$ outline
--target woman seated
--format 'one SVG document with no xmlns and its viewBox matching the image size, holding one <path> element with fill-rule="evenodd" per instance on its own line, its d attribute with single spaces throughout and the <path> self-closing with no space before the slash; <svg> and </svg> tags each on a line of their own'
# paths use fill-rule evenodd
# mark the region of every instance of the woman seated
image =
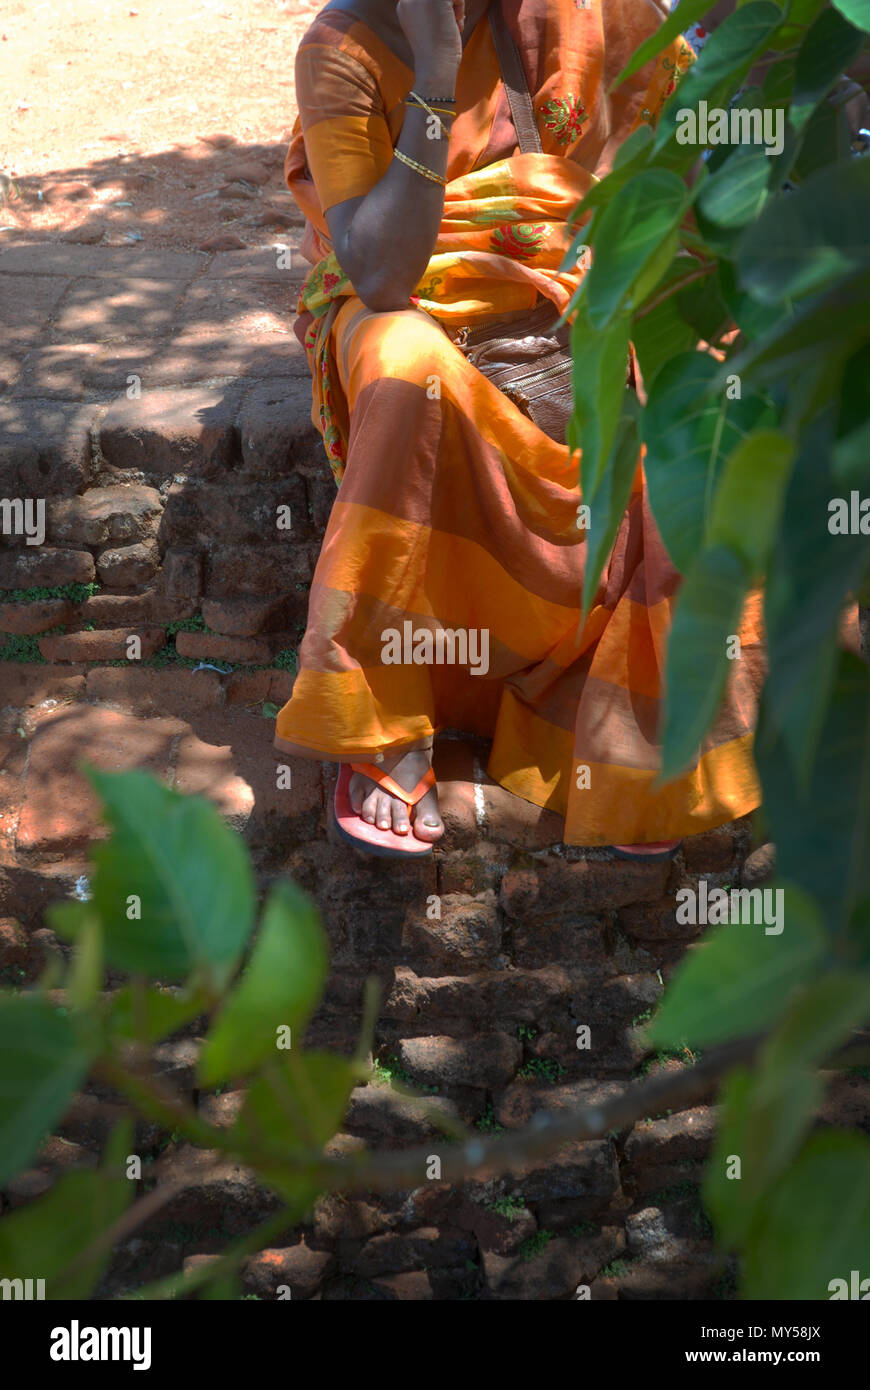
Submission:
<svg viewBox="0 0 870 1390">
<path fill-rule="evenodd" d="M 651 0 L 490 0 L 499 7 L 523 64 L 542 153 L 521 153 L 484 0 L 334 0 L 320 12 L 302 40 L 295 65 L 299 116 L 285 166 L 288 183 L 308 221 L 302 251 L 315 264 L 302 292 L 296 327 L 313 369 L 314 414 L 339 489 L 315 571 L 296 687 L 277 719 L 276 747 L 285 753 L 339 762 L 336 814 L 340 830 L 360 847 L 386 854 L 427 854 L 443 832 L 431 759 L 435 734 L 456 729 L 491 739 L 488 775 L 516 795 L 564 816 L 566 844 L 627 846 L 632 855 L 671 853 L 679 838 L 744 815 L 760 802 L 750 736 L 762 661 L 757 616 L 749 609 L 740 631 L 742 651 L 720 713 L 692 768 L 666 786 L 655 785 L 665 649 L 678 582 L 649 512 L 640 462 L 626 514 L 587 620 L 581 625 L 584 548 L 577 461 L 478 370 L 461 349 L 464 333 L 478 325 L 513 320 L 548 300 L 555 316 L 567 306 L 585 268 L 562 269 L 577 205 L 634 127 L 655 120 L 692 54 L 680 39 L 610 95 L 611 81 L 664 16 Z"/>
</svg>

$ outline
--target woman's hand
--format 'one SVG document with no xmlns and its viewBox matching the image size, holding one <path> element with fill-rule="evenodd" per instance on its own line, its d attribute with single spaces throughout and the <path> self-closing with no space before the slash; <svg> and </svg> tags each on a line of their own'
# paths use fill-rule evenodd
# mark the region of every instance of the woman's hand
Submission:
<svg viewBox="0 0 870 1390">
<path fill-rule="evenodd" d="M 397 17 L 413 52 L 415 84 L 428 87 L 428 95 L 452 97 L 462 53 L 462 31 L 465 21 L 465 0 L 398 0 L 396 9 Z"/>
</svg>

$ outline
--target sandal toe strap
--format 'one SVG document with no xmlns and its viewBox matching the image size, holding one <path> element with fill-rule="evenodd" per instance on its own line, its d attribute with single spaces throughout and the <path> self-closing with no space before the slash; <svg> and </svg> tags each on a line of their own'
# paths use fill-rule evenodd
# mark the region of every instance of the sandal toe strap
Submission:
<svg viewBox="0 0 870 1390">
<path fill-rule="evenodd" d="M 386 793 L 399 799 L 410 807 L 416 805 L 422 798 L 436 783 L 435 771 L 430 767 L 411 792 L 406 791 L 389 775 L 373 764 L 365 763 L 350 763 L 351 767 L 354 771 L 371 779 Z"/>
</svg>

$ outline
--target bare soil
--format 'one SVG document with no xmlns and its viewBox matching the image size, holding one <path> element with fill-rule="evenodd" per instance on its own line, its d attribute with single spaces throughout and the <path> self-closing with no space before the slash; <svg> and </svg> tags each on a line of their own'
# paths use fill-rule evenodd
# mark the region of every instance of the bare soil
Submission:
<svg viewBox="0 0 870 1390">
<path fill-rule="evenodd" d="M 255 247 L 275 242 L 275 233 L 300 221 L 283 181 L 282 162 L 295 113 L 293 67 L 297 42 L 321 5 L 319 0 L 100 0 L 5 0 L 0 16 L 0 224 L 0 247 L 22 237 L 173 249 Z"/>
</svg>

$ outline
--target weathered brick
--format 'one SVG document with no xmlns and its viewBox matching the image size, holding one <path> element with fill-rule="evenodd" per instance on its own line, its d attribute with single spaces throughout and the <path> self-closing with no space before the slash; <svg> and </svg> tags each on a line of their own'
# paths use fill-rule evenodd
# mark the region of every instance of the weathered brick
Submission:
<svg viewBox="0 0 870 1390">
<path fill-rule="evenodd" d="M 120 547 L 111 547 L 100 552 L 97 558 L 97 571 L 102 582 L 114 588 L 134 587 L 144 584 L 154 577 L 159 567 L 159 554 L 156 541 L 150 540 Z"/>
<path fill-rule="evenodd" d="M 137 542 L 155 534 L 162 511 L 162 500 L 158 491 L 150 486 L 129 485 L 92 488 L 80 496 L 59 498 L 48 507 L 48 530 L 52 540 L 88 546 Z"/>
<path fill-rule="evenodd" d="M 164 555 L 158 582 L 158 593 L 161 600 L 169 607 L 174 609 L 188 606 L 198 602 L 202 589 L 202 558 L 198 552 L 188 548 L 170 548 Z M 182 614 L 173 612 L 172 616 L 183 616 Z M 163 616 L 170 617 L 169 612 Z"/>
<path fill-rule="evenodd" d="M 536 1160 L 526 1166 L 519 1181 L 515 1180 L 516 1190 L 527 1202 L 550 1201 L 568 1198 L 583 1199 L 588 1215 L 601 1210 L 619 1192 L 619 1174 L 614 1147 L 609 1139 L 591 1141 L 573 1141 L 565 1145 L 554 1155 L 543 1160 Z"/>
<path fill-rule="evenodd" d="M 45 632 L 52 628 L 66 623 L 72 614 L 73 606 L 68 599 L 47 599 L 9 603 L 0 603 L 0 632 L 23 634 L 36 634 Z"/>
<path fill-rule="evenodd" d="M 204 599 L 202 605 L 202 615 L 207 626 L 213 631 L 227 636 L 242 637 L 253 637 L 259 634 L 284 629 L 289 623 L 288 601 L 283 595 L 271 598 L 242 598 Z"/>
<path fill-rule="evenodd" d="M 268 641 L 262 638 L 231 637 L 196 631 L 189 632 L 181 630 L 176 637 L 176 650 L 181 656 L 216 661 L 227 661 L 239 664 L 267 664 L 272 657 L 272 649 Z"/>
<path fill-rule="evenodd" d="M 260 478 L 282 478 L 297 470 L 323 473 L 327 466 L 320 437 L 311 421 L 311 385 L 309 379 L 278 379 L 261 383 L 248 393 L 239 416 L 239 428 L 244 470 Z"/>
<path fill-rule="evenodd" d="M 104 703 L 115 703 L 138 715 L 179 714 L 187 718 L 207 707 L 219 705 L 222 700 L 221 676 L 212 670 L 194 671 L 184 668 L 153 669 L 130 662 L 124 667 L 102 667 L 89 670 L 86 678 L 88 699 Z"/>
<path fill-rule="evenodd" d="M 36 399 L 7 399 L 0 402 L 0 471 L 5 495 L 46 499 L 56 496 L 73 494 L 84 488 L 92 473 L 91 426 L 95 419 L 97 407 L 93 405 Z"/>
<path fill-rule="evenodd" d="M 90 366 L 101 352 L 100 344 L 78 342 L 70 344 L 44 344 L 32 350 L 24 361 L 16 382 L 15 396 L 65 400 L 81 399 L 85 390 L 84 382 Z"/>
<path fill-rule="evenodd" d="M 400 1040 L 397 1050 L 400 1062 L 419 1084 L 442 1084 L 484 1087 L 488 1089 L 504 1085 L 513 1075 L 521 1061 L 521 1048 L 518 1040 L 503 1033 L 477 1034 L 472 1041 L 458 1040 L 451 1037 L 438 1036 Z"/>
<path fill-rule="evenodd" d="M 205 261 L 199 253 L 124 248 L 120 256 L 115 248 L 92 246 L 80 246 L 36 241 L 32 243 L 12 245 L 0 251 L 0 273 L 18 276 L 100 276 L 129 278 L 140 276 L 187 279 L 195 275 Z"/>
<path fill-rule="evenodd" d="M 74 281 L 54 317 L 54 332 L 56 337 L 88 343 L 129 333 L 158 334 L 168 331 L 174 321 L 175 307 L 185 284 L 175 279 L 144 277 L 131 272 L 123 280 L 117 279 L 107 282 L 104 278 L 83 277 Z"/>
<path fill-rule="evenodd" d="M 224 480 L 218 485 L 188 481 L 170 487 L 159 535 L 161 545 L 188 544 L 200 545 L 231 540 L 233 544 L 246 545 L 292 542 L 308 538 L 310 533 L 303 479 L 295 474 L 277 481 L 264 481 L 246 485 Z M 277 528 L 280 519 L 283 529 Z"/>
<path fill-rule="evenodd" d="M 443 895 L 440 900 L 440 917 L 430 918 L 427 910 L 416 909 L 409 911 L 404 927 L 402 941 L 414 958 L 452 970 L 471 970 L 495 959 L 501 949 L 501 928 L 493 891 L 489 890 L 476 899 L 457 895 Z"/>
<path fill-rule="evenodd" d="M 134 632 L 124 629 L 110 629 L 78 632 L 44 636 L 39 641 L 40 652 L 47 661 L 61 661 L 80 662 L 128 659 L 128 639 L 132 636 L 138 637 L 141 643 L 141 658 L 151 656 L 165 644 L 166 634 L 162 628 L 145 628 Z"/>
<path fill-rule="evenodd" d="M 146 477 L 157 478 L 178 472 L 190 472 L 202 476 L 219 476 L 232 469 L 238 448 L 235 424 L 241 390 L 236 385 L 145 391 L 139 399 L 118 398 L 109 408 L 100 427 L 101 448 L 108 462 L 116 468 L 140 470 Z"/>
<path fill-rule="evenodd" d="M 4 326 L 4 340 L 8 345 L 34 346 L 43 339 L 52 314 L 67 288 L 67 280 L 43 274 L 34 273 L 18 276 L 0 274 L 0 321 Z M 2 270 L 2 253 L 0 253 L 0 270 Z"/>
<path fill-rule="evenodd" d="M 39 587 L 58 587 L 74 583 L 91 583 L 95 577 L 94 559 L 89 551 L 60 549 L 53 549 L 41 546 L 10 552 L 0 551 L 0 589 L 9 589 Z"/>
<path fill-rule="evenodd" d="M 309 1249 L 303 1241 L 294 1246 L 282 1249 L 265 1249 L 246 1261 L 243 1268 L 243 1287 L 265 1299 L 276 1299 L 282 1285 L 290 1289 L 290 1296 L 294 1301 L 311 1299 L 335 1267 L 335 1256 L 329 1252 Z"/>
<path fill-rule="evenodd" d="M 582 860 L 573 863 L 550 859 L 540 861 L 534 869 L 510 871 L 503 879 L 500 894 L 501 905 L 509 917 L 525 922 L 526 926 L 544 925 L 554 917 L 564 920 L 615 909 L 633 903 L 656 901 L 663 895 L 670 867 L 667 863 L 639 863 L 617 860 Z"/>
<path fill-rule="evenodd" d="M 282 544 L 257 547 L 219 546 L 208 553 L 205 591 L 209 596 L 273 594 L 277 592 L 289 594 L 299 584 L 308 585 L 313 568 L 311 552 L 309 546 L 297 544 L 289 539 Z"/>
<path fill-rule="evenodd" d="M 228 704 L 253 706 L 265 701 L 273 703 L 280 708 L 289 700 L 295 679 L 294 673 L 287 670 L 267 670 L 233 672 L 226 679 L 226 698 Z"/>
</svg>

